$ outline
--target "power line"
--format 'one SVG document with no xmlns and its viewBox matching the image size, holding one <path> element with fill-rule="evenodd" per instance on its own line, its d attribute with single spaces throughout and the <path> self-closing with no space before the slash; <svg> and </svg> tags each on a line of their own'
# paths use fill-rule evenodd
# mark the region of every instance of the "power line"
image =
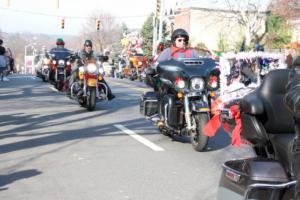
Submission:
<svg viewBox="0 0 300 200">
<path fill-rule="evenodd" d="M 93 17 L 83 16 L 69 16 L 53 14 L 50 14 L 38 12 L 26 10 L 22 10 L 9 8 L 5 7 L 0 7 L 0 9 L 5 10 L 7 10 L 20 13 L 24 13 L 33 15 L 37 15 L 46 16 L 55 17 L 59 18 L 62 17 L 70 19 L 89 19 Z M 111 18 L 115 19 L 132 18 L 137 18 L 146 17 L 150 15 L 150 14 L 148 15 L 141 15 L 131 16 L 127 16 L 111 17 Z M 95 19 L 97 19 L 96 17 Z"/>
</svg>

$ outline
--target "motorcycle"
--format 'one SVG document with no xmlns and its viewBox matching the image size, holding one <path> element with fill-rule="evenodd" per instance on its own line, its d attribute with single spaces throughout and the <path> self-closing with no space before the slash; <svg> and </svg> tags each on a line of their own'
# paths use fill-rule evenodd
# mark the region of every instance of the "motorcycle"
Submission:
<svg viewBox="0 0 300 200">
<path fill-rule="evenodd" d="M 78 72 L 78 79 L 74 81 L 74 82 L 71 86 L 71 98 L 76 99 L 81 106 L 86 107 L 88 111 L 93 111 L 95 108 L 97 99 L 100 100 L 107 100 L 107 90 L 108 92 L 107 86 L 103 83 L 100 81 L 103 79 L 104 71 L 103 67 L 101 67 L 101 64 L 94 59 L 89 59 L 91 60 L 86 60 L 84 65 L 85 66 L 80 66 Z M 104 61 L 107 61 L 109 57 L 105 56 L 103 57 L 105 58 L 100 58 Z"/>
<path fill-rule="evenodd" d="M 71 65 L 70 56 L 69 56 L 65 58 L 56 58 L 55 54 L 54 54 L 50 57 L 52 57 L 52 61 L 50 66 L 50 77 L 56 89 L 60 90 L 60 92 L 63 88 L 65 84 L 65 82 L 67 78 L 70 74 L 71 70 Z"/>
<path fill-rule="evenodd" d="M 147 85 L 154 88 L 155 92 L 148 92 L 142 95 L 140 102 L 140 112 L 149 119 L 156 123 L 160 130 L 164 135 L 168 135 L 172 134 L 190 136 L 193 148 L 197 151 L 202 151 L 206 148 L 208 141 L 208 137 L 202 133 L 202 129 L 210 118 L 210 105 L 213 100 L 216 91 L 219 87 L 219 81 L 218 77 L 220 73 L 216 66 L 215 61 L 209 58 L 204 58 L 200 59 L 172 59 L 168 61 L 162 62 L 157 65 L 157 74 L 152 67 L 148 67 L 146 71 L 146 77 L 145 81 Z"/>
<path fill-rule="evenodd" d="M 43 58 L 42 62 L 41 73 L 41 77 L 44 82 L 47 82 L 49 80 L 50 72 L 50 64 L 51 62 L 49 58 Z"/>
<path fill-rule="evenodd" d="M 129 57 L 129 73 L 128 78 L 132 81 L 137 80 L 142 81 L 143 79 L 143 73 L 144 69 L 148 66 L 148 61 L 147 57 L 141 54 L 136 54 L 134 55 Z"/>
<path fill-rule="evenodd" d="M 295 135 L 294 122 L 292 114 L 285 107 L 283 99 L 286 92 L 286 85 L 288 81 L 289 70 L 285 69 L 280 69 L 269 72 L 264 79 L 261 86 L 234 104 L 238 104 L 240 108 L 241 136 L 250 143 L 257 156 L 253 158 L 240 159 L 227 161 L 223 164 L 223 170 L 219 185 L 217 200 L 233 199 L 237 200 L 241 199 L 257 199 L 264 200 L 268 199 L 277 200 L 281 199 L 286 200 L 292 199 L 295 184 L 297 183 L 294 168 L 300 166 L 294 166 L 292 156 L 295 151 L 295 145 L 294 141 Z M 228 125 L 229 130 L 233 130 L 237 124 L 230 109 L 226 108 L 221 113 L 220 117 L 222 122 Z"/>
</svg>

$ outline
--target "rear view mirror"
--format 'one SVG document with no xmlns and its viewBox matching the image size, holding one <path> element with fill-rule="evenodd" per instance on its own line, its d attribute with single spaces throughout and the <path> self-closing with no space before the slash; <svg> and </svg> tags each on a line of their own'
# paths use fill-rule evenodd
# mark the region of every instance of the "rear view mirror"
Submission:
<svg viewBox="0 0 300 200">
<path fill-rule="evenodd" d="M 109 57 L 107 56 L 100 55 L 102 56 L 98 56 L 99 60 L 102 62 L 107 62 L 109 59 Z"/>
</svg>

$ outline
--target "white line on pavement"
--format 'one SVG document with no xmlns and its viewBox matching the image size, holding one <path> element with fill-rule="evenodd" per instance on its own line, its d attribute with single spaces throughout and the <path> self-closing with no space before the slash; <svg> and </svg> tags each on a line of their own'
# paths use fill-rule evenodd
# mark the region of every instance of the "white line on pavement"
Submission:
<svg viewBox="0 0 300 200">
<path fill-rule="evenodd" d="M 151 142 L 143 137 L 137 134 L 133 131 L 129 129 L 128 129 L 122 125 L 120 124 L 115 124 L 114 126 L 122 131 L 132 137 L 136 140 L 150 148 L 155 151 L 165 151 L 164 149 Z"/>
<path fill-rule="evenodd" d="M 37 79 L 36 78 L 32 76 L 30 78 L 33 80 Z"/>
<path fill-rule="evenodd" d="M 50 87 L 48 88 L 52 90 L 52 91 L 59 92 L 56 88 Z"/>
</svg>

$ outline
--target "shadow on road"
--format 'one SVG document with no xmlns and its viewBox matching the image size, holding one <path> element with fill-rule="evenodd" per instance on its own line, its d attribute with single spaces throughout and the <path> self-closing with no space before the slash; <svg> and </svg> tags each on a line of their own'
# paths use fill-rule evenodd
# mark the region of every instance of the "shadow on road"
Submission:
<svg viewBox="0 0 300 200">
<path fill-rule="evenodd" d="M 12 183 L 21 179 L 24 179 L 39 175 L 43 172 L 41 172 L 35 169 L 31 169 L 29 170 L 25 170 L 16 172 L 6 175 L 0 175 L 0 191 L 3 190 L 7 190 L 8 188 L 9 187 L 4 187 Z"/>
</svg>

